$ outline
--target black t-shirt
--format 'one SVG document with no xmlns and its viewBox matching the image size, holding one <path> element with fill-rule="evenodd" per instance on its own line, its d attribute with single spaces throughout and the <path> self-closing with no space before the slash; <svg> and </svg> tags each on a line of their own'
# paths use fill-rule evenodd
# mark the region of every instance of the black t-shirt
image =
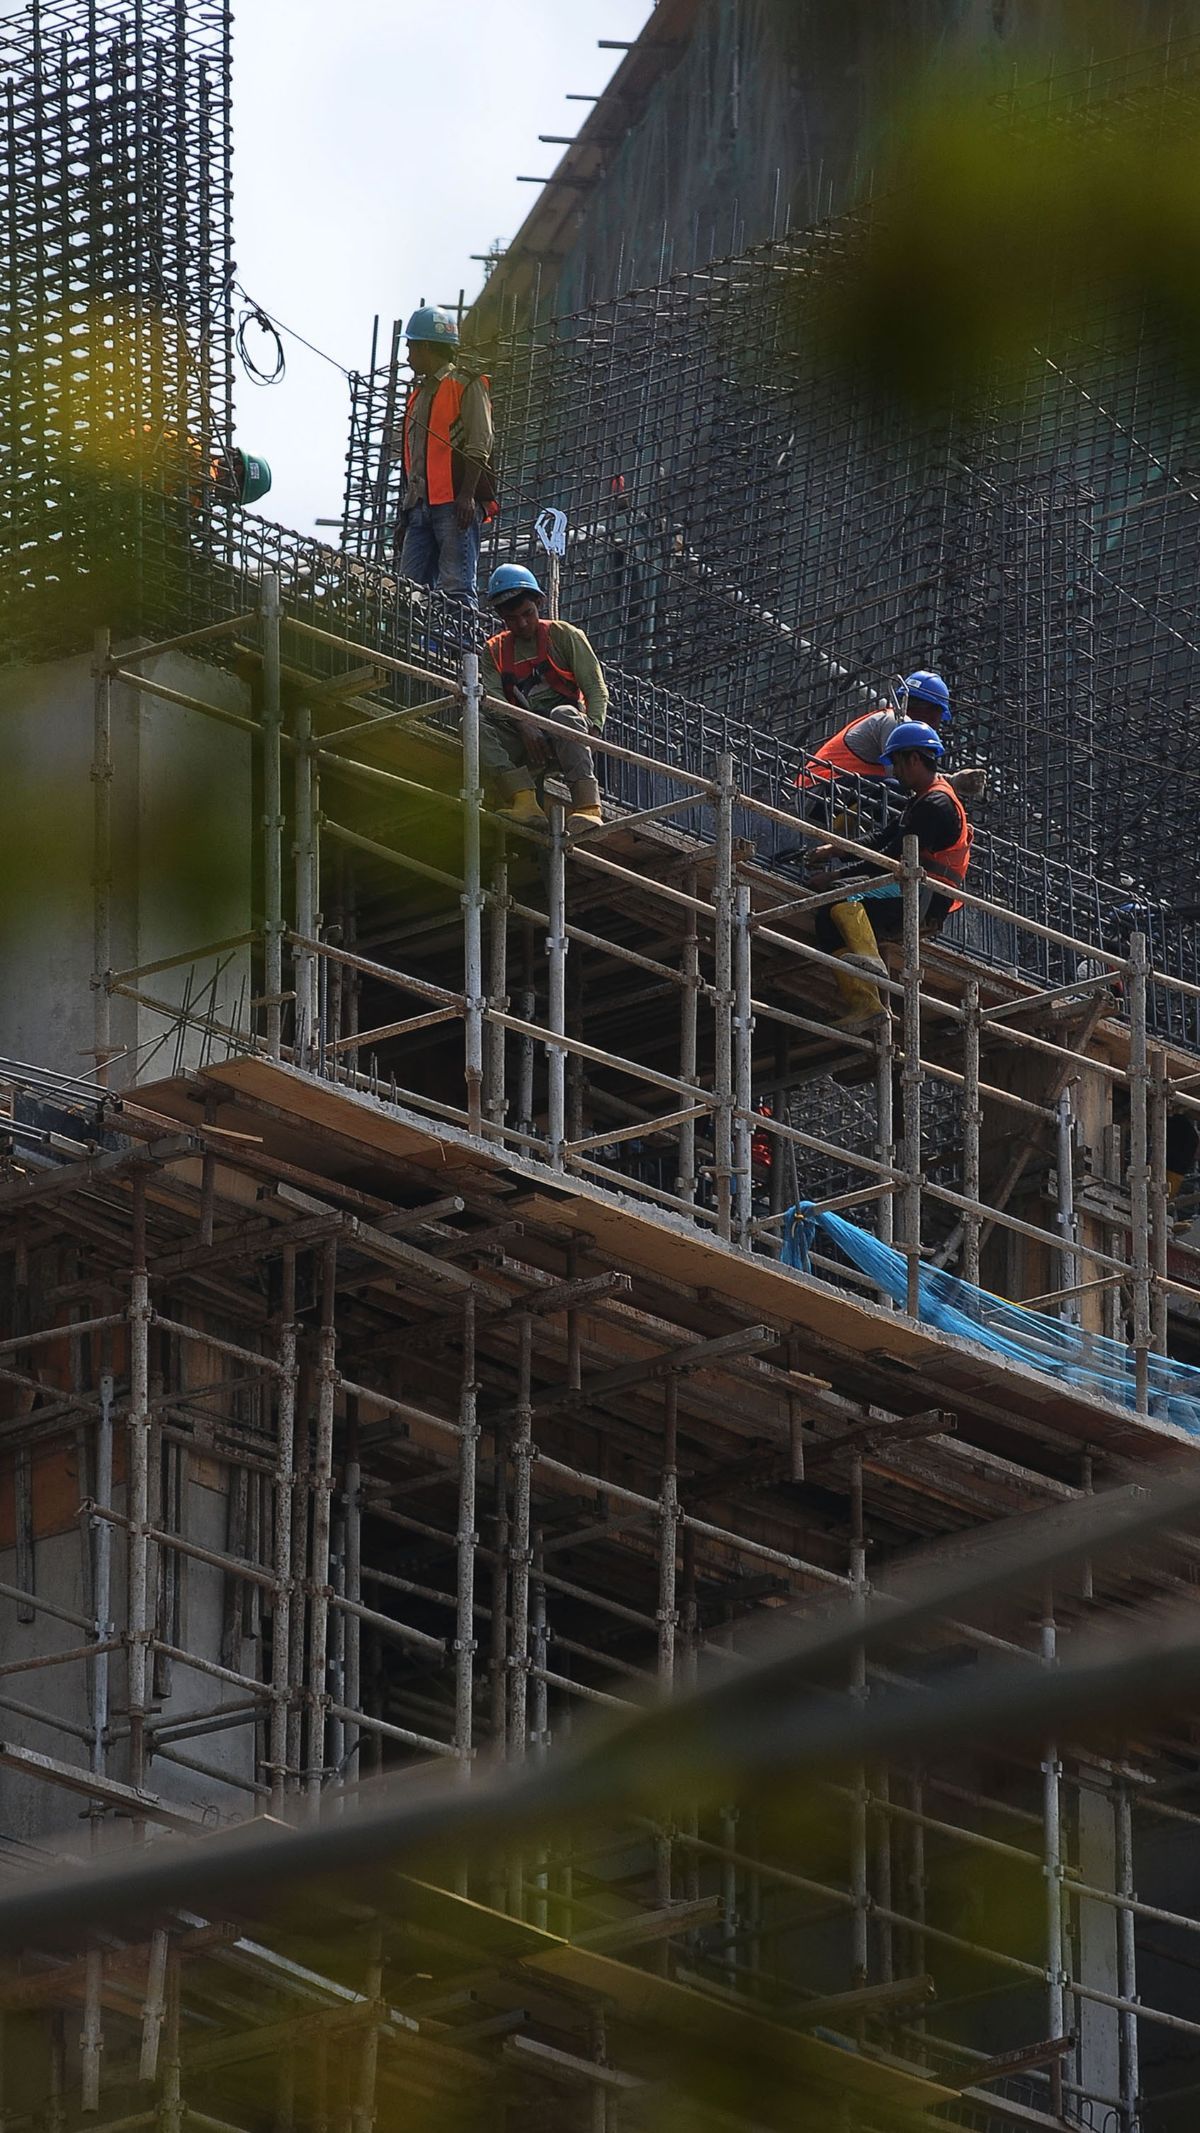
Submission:
<svg viewBox="0 0 1200 2133">
<path fill-rule="evenodd" d="M 901 812 L 885 829 L 866 841 L 870 847 L 888 858 L 902 858 L 904 838 L 916 835 L 921 858 L 948 849 L 956 843 L 960 828 L 960 809 L 947 793 L 932 791 L 909 801 Z"/>
</svg>

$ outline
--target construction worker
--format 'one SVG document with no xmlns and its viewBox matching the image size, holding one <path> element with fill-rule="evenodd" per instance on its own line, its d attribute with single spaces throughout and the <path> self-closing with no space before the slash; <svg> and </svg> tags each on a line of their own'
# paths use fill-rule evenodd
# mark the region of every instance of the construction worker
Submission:
<svg viewBox="0 0 1200 2133">
<path fill-rule="evenodd" d="M 453 317 L 435 306 L 422 306 L 411 315 L 406 330 L 409 363 L 415 376 L 402 419 L 393 435 L 393 449 L 399 448 L 404 476 L 400 522 L 399 572 L 415 583 L 474 604 L 476 596 L 481 517 L 495 506 L 490 461 L 494 433 L 488 378 L 467 375 L 454 363 L 460 337 Z"/>
<path fill-rule="evenodd" d="M 592 752 L 583 736 L 603 727 L 609 695 L 600 661 L 583 631 L 561 620 L 546 621 L 541 612 L 542 590 L 535 575 L 523 565 L 500 564 L 489 579 L 488 596 L 504 627 L 489 640 L 481 665 L 481 683 L 487 696 L 505 697 L 514 708 L 511 716 L 486 711 L 480 726 L 482 768 L 496 779 L 505 800 L 500 812 L 519 824 L 545 827 L 546 818 L 538 796 L 538 779 L 553 760 L 570 787 L 571 805 L 566 826 L 573 831 L 602 823 L 601 799 Z M 526 710 L 553 719 L 564 728 L 562 738 L 551 736 L 522 716 Z"/>
<path fill-rule="evenodd" d="M 961 797 L 939 769 L 945 750 L 936 729 L 925 721 L 901 721 L 893 729 L 882 760 L 906 796 L 901 813 L 865 844 L 885 857 L 900 859 L 906 837 L 917 837 L 920 865 L 935 880 L 921 882 L 920 923 L 924 931 L 936 931 L 960 903 L 953 892 L 966 880 L 973 834 Z M 900 881 L 891 877 L 845 901 L 821 908 L 816 915 L 816 944 L 848 966 L 838 980 L 850 1021 L 867 1020 L 883 1011 L 881 995 L 869 978 L 887 973 L 879 951 L 879 939 L 898 937 L 904 924 Z M 833 882 L 832 869 L 820 870 L 821 850 L 817 851 L 818 868 L 809 877 L 815 887 Z M 852 861 L 853 870 L 860 871 L 862 862 Z"/>
<path fill-rule="evenodd" d="M 840 828 L 835 816 L 842 815 L 848 825 L 855 824 L 861 799 L 860 787 L 846 787 L 842 781 L 848 777 L 884 780 L 888 775 L 884 757 L 892 733 L 901 722 L 913 715 L 939 730 L 951 717 L 949 689 L 942 677 L 928 670 L 915 670 L 892 692 L 895 700 L 848 722 L 817 749 L 796 778 L 796 786 L 804 796 L 805 819 L 829 828 Z M 911 714 L 910 705 L 920 704 L 920 711 Z M 852 834 L 849 825 L 841 833 Z"/>
</svg>

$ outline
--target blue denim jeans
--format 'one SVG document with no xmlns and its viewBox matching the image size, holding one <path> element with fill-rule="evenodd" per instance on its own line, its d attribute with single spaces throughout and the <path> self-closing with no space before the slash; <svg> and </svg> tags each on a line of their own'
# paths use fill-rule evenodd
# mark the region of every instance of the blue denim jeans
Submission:
<svg viewBox="0 0 1200 2133">
<path fill-rule="evenodd" d="M 454 503 L 434 505 L 418 504 L 406 514 L 399 564 L 400 574 L 420 586 L 437 589 L 447 596 L 475 603 L 480 542 L 480 520 L 478 510 L 467 529 L 459 528 Z"/>
</svg>

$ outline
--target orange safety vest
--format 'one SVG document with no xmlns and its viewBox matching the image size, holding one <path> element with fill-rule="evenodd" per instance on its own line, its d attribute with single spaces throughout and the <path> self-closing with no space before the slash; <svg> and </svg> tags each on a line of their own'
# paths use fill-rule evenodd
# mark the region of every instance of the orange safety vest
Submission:
<svg viewBox="0 0 1200 2133">
<path fill-rule="evenodd" d="M 463 457 L 451 442 L 453 426 L 458 422 L 467 380 L 450 373 L 441 380 L 434 394 L 427 422 L 425 476 L 427 499 L 431 506 L 455 502 L 464 467 Z M 403 425 L 403 470 L 407 480 L 412 472 L 412 431 L 415 415 L 416 391 L 411 391 L 406 404 Z M 495 488 L 490 468 L 485 466 L 479 473 L 475 498 L 488 518 L 494 516 Z M 485 376 L 479 380 L 485 390 L 490 390 L 490 380 Z"/>
<path fill-rule="evenodd" d="M 500 677 L 506 697 L 515 702 L 515 691 L 529 683 L 548 682 L 562 700 L 583 706 L 583 695 L 574 673 L 556 663 L 550 649 L 550 623 L 539 618 L 535 656 L 519 661 L 514 658 L 514 635 L 508 629 L 489 639 L 487 648 Z"/>
<path fill-rule="evenodd" d="M 837 774 L 851 774 L 867 777 L 885 778 L 889 772 L 882 762 L 870 762 L 857 755 L 848 744 L 848 736 L 864 719 L 876 714 L 867 713 L 849 722 L 817 749 L 796 779 L 797 786 L 807 789 L 830 783 Z"/>
<path fill-rule="evenodd" d="M 967 875 L 973 838 L 973 829 L 961 800 L 948 780 L 938 774 L 929 790 L 950 797 L 958 813 L 958 831 L 954 844 L 931 854 L 921 854 L 921 863 L 927 874 L 937 880 L 961 887 Z M 961 899 L 952 899 L 951 911 L 962 908 Z"/>
</svg>

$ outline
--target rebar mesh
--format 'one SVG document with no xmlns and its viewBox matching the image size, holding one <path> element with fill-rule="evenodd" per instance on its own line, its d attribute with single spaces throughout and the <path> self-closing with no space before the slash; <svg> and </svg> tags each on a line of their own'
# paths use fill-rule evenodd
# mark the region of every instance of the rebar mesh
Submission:
<svg viewBox="0 0 1200 2133">
<path fill-rule="evenodd" d="M 531 525 L 544 506 L 565 510 L 571 527 L 560 600 L 607 658 L 723 715 L 810 747 L 859 709 L 897 670 L 937 664 L 955 691 L 959 754 L 988 759 L 997 774 L 988 825 L 1063 861 L 1169 897 L 1190 896 L 1198 786 L 1189 728 L 1200 676 L 1198 589 L 1200 414 L 1164 341 L 1143 318 L 1116 317 L 1098 301 L 1083 323 L 1055 328 L 1018 389 L 998 384 L 971 407 L 933 423 L 880 401 L 831 357 L 818 329 L 824 297 L 854 272 L 867 220 L 851 217 L 550 320 L 506 330 L 486 355 L 497 409 L 503 514 L 490 553 L 538 561 Z M 389 366 L 357 382 L 345 537 L 357 555 L 384 555 L 398 514 L 398 470 L 387 463 L 381 410 L 397 398 L 396 370 Z M 1122 111 L 1195 106 L 1192 47 L 1132 57 L 1053 93 L 1086 123 L 1101 127 Z M 1028 101 L 1005 115 L 1017 126 L 1030 114 Z"/>
<path fill-rule="evenodd" d="M 0 423 L 5 555 L 0 597 L 7 656 L 40 656 L 95 623 L 137 619 L 141 483 L 150 472 L 202 514 L 231 425 L 230 9 L 219 0 L 100 0 L 85 9 L 75 0 L 34 0 L 0 22 L 4 144 L 0 159 L 0 336 Z"/>
</svg>

